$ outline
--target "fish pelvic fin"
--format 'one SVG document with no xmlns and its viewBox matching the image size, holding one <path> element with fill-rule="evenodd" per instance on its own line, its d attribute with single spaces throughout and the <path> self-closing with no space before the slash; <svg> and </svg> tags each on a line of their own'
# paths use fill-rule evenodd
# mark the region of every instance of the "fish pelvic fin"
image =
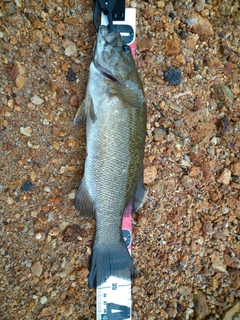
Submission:
<svg viewBox="0 0 240 320">
<path fill-rule="evenodd" d="M 77 211 L 79 211 L 81 216 L 86 217 L 92 218 L 94 215 L 94 207 L 93 202 L 90 196 L 86 186 L 85 178 L 83 176 L 83 178 L 77 191 L 74 200 L 74 207 L 75 207 Z"/>
<path fill-rule="evenodd" d="M 91 261 L 90 270 L 88 278 L 88 284 L 90 288 L 96 287 L 102 284 L 111 276 L 115 276 L 119 278 L 128 279 L 133 279 L 134 275 L 134 268 L 132 260 L 124 241 L 112 244 L 98 244 L 93 246 Z"/>
<path fill-rule="evenodd" d="M 75 116 L 74 121 L 74 126 L 76 126 L 84 122 L 86 118 L 86 104 L 85 100 L 84 100 L 79 107 L 79 108 Z"/>
</svg>

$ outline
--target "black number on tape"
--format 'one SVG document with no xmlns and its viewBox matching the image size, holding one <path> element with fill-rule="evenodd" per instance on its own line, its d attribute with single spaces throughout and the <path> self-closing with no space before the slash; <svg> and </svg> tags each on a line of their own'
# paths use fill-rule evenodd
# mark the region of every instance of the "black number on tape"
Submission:
<svg viewBox="0 0 240 320">
<path fill-rule="evenodd" d="M 107 306 L 107 313 L 101 315 L 101 320 L 126 320 L 130 318 L 130 307 L 129 307 L 122 305 L 112 303 L 108 303 Z"/>
<path fill-rule="evenodd" d="M 112 290 L 117 290 L 117 283 L 112 283 Z"/>
</svg>

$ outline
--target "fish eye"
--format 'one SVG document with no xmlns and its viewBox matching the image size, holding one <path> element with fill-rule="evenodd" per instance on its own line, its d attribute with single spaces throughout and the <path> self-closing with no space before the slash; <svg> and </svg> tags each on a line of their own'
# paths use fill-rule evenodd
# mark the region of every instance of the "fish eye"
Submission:
<svg viewBox="0 0 240 320">
<path fill-rule="evenodd" d="M 130 52 L 131 49 L 130 48 L 128 45 L 123 45 L 122 47 L 123 51 L 127 53 Z"/>
</svg>

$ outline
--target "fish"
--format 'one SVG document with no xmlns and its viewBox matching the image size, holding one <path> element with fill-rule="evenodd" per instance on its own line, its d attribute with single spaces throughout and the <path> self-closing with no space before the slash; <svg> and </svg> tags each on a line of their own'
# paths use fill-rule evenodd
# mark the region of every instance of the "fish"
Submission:
<svg viewBox="0 0 240 320">
<path fill-rule="evenodd" d="M 144 198 L 145 192 L 143 181 L 143 163 L 146 132 L 146 105 L 142 83 L 129 46 L 122 39 L 118 30 L 109 33 L 107 26 L 100 26 L 93 49 L 93 59 L 90 65 L 89 76 L 85 98 L 78 110 L 74 120 L 74 125 L 78 125 L 86 121 L 87 155 L 85 161 L 84 174 L 74 199 L 74 205 L 80 216 L 92 218 L 96 215 L 96 233 L 92 250 L 88 282 L 89 288 L 98 287 L 111 276 L 127 279 L 134 277 L 134 266 L 130 255 L 124 242 L 121 229 L 124 209 L 131 200 L 134 212 L 138 207 Z"/>
</svg>

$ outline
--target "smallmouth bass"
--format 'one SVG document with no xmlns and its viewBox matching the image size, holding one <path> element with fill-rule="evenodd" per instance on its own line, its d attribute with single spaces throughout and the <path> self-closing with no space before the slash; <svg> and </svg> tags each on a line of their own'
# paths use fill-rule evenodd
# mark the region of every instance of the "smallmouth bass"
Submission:
<svg viewBox="0 0 240 320">
<path fill-rule="evenodd" d="M 89 79 L 86 92 L 86 96 L 75 117 L 73 124 L 77 125 L 86 120 L 87 156 L 85 162 L 84 176 L 77 191 L 74 201 L 75 208 L 82 216 L 91 217 L 96 216 L 96 235 L 93 247 L 88 282 L 90 288 L 100 285 L 112 275 L 122 278 L 134 277 L 134 269 L 132 261 L 123 239 L 121 228 L 124 210 L 128 203 L 132 200 L 134 210 L 139 206 L 145 193 L 143 185 L 143 163 L 146 128 L 146 107 L 142 84 L 129 47 L 122 39 L 118 30 L 108 34 L 108 27 L 100 26 L 94 48 L 94 56 L 90 66 Z"/>
</svg>

